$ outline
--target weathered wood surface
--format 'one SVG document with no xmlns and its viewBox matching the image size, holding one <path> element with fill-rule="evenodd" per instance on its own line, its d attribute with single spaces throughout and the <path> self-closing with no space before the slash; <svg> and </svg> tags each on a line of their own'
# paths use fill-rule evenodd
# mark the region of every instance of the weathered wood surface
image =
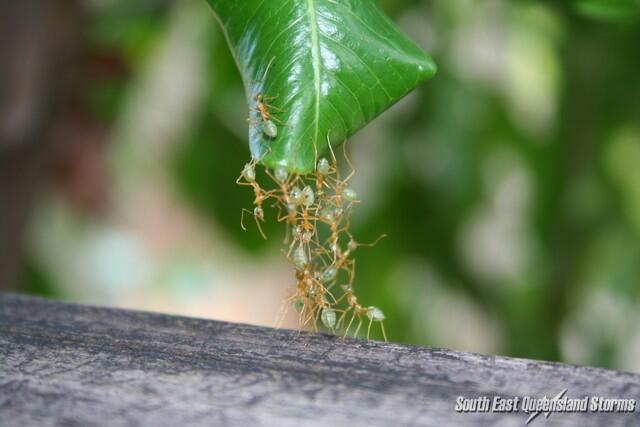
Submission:
<svg viewBox="0 0 640 427">
<path fill-rule="evenodd" d="M 98 425 L 111 426 L 149 425 L 154 426 L 474 426 L 487 425 L 524 426 L 527 414 L 465 414 L 454 412 L 456 396 L 477 397 L 483 395 L 553 397 L 566 387 L 568 397 L 597 396 L 640 399 L 640 375 L 528 360 L 470 354 L 447 350 L 347 339 L 166 315 L 57 303 L 40 299 L 0 294 L 0 426 Z M 640 411 L 629 414 L 553 414 L 547 419 L 540 415 L 530 425 L 619 426 L 640 425 Z"/>
</svg>

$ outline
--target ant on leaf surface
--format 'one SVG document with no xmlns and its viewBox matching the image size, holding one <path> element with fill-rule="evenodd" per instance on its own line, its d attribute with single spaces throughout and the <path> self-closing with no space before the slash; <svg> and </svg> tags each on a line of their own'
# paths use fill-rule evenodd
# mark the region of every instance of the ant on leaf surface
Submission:
<svg viewBox="0 0 640 427">
<path fill-rule="evenodd" d="M 264 136 L 269 139 L 275 139 L 278 135 L 278 129 L 276 123 L 284 125 L 284 123 L 273 115 L 270 111 L 282 112 L 286 112 L 286 110 L 269 104 L 268 102 L 277 98 L 277 96 L 266 97 L 262 92 L 258 92 L 253 98 L 255 105 L 250 109 L 257 113 L 258 117 L 248 119 L 251 124 L 259 126 Z M 265 70 L 262 80 L 263 83 L 267 76 L 267 74 L 275 59 L 276 56 L 272 57 Z"/>
</svg>

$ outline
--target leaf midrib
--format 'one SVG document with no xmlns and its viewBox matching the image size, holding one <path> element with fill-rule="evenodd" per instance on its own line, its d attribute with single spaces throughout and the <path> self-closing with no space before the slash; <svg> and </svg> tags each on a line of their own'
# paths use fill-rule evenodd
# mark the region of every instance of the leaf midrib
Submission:
<svg viewBox="0 0 640 427">
<path fill-rule="evenodd" d="M 311 40 L 311 49 L 313 73 L 314 87 L 315 103 L 313 143 L 316 147 L 319 130 L 320 98 L 320 84 L 321 86 L 320 75 L 321 70 L 320 63 L 320 51 L 319 30 L 316 13 L 316 0 L 307 0 L 307 14 L 310 22 Z"/>
</svg>

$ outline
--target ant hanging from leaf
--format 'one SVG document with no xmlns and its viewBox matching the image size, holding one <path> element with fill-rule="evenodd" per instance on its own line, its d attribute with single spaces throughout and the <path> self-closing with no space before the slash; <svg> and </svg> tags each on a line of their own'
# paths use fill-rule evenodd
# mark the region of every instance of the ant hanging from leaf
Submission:
<svg viewBox="0 0 640 427">
<path fill-rule="evenodd" d="M 255 119 L 249 118 L 249 121 L 256 125 L 259 125 L 263 134 L 269 139 L 275 139 L 279 133 L 276 124 L 277 123 L 285 125 L 282 121 L 273 116 L 270 112 L 271 109 L 277 112 L 285 112 L 286 110 L 276 107 L 266 102 L 277 98 L 277 96 L 269 97 L 265 96 L 262 92 L 259 92 L 254 96 L 255 106 L 251 109 L 259 114 L 259 119 L 256 123 Z M 262 81 L 264 82 L 268 72 L 275 58 L 275 55 L 268 64 L 265 70 Z"/>
<path fill-rule="evenodd" d="M 379 323 L 385 341 L 384 314 L 378 307 L 362 305 L 358 300 L 353 289 L 355 278 L 355 263 L 354 252 L 360 246 L 374 246 L 384 235 L 372 243 L 366 244 L 358 243 L 349 232 L 352 207 L 359 201 L 356 193 L 348 184 L 353 175 L 353 167 L 343 145 L 344 157 L 352 170 L 342 179 L 334 152 L 327 135 L 328 148 L 330 156 L 319 158 L 314 156 L 315 170 L 307 176 L 289 172 L 284 164 L 271 169 L 265 169 L 265 174 L 273 180 L 276 185 L 275 189 L 265 190 L 258 184 L 256 174 L 257 158 L 246 165 L 236 183 L 252 187 L 254 194 L 254 211 L 244 210 L 240 225 L 244 228 L 244 213 L 252 214 L 263 237 L 261 225 L 265 218 L 263 203 L 271 198 L 278 210 L 277 221 L 285 224 L 288 237 L 291 233 L 292 239 L 285 238 L 284 256 L 294 265 L 296 287 L 280 310 L 281 314 L 277 324 L 281 323 L 291 305 L 299 314 L 298 322 L 301 327 L 317 331 L 319 326 L 333 332 L 344 328 L 344 335 L 353 334 L 357 336 L 364 328 L 369 338 L 373 323 Z M 262 94 L 258 93 L 255 98 L 257 103 L 258 120 L 263 124 L 273 119 Z M 337 299 L 333 293 L 340 283 L 343 293 Z"/>
<path fill-rule="evenodd" d="M 274 195 L 274 191 L 265 191 L 256 181 L 256 176 L 255 167 L 256 161 L 254 160 L 245 165 L 241 174 L 235 182 L 240 185 L 251 186 L 254 191 L 254 208 L 253 213 L 243 207 L 241 217 L 241 228 L 246 231 L 246 227 L 244 225 L 244 214 L 248 213 L 253 215 L 260 233 L 265 240 L 267 238 L 261 227 L 260 222 L 264 222 L 264 210 L 262 206 L 263 202 Z"/>
<path fill-rule="evenodd" d="M 336 169 L 336 176 L 334 179 L 334 185 L 333 189 L 335 193 L 333 197 L 336 206 L 341 206 L 343 202 L 352 203 L 359 203 L 358 196 L 355 190 L 347 185 L 355 173 L 355 170 L 353 165 L 347 154 L 346 148 L 346 144 L 343 144 L 343 156 L 349 167 L 350 171 L 347 177 L 343 179 L 340 178 L 340 172 Z M 329 140 L 328 141 L 328 147 L 333 159 L 334 164 L 337 164 L 337 160 Z"/>
</svg>

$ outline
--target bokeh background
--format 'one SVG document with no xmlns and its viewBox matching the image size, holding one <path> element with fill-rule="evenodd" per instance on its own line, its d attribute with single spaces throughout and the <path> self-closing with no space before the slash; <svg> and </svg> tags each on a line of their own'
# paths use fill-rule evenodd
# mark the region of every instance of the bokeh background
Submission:
<svg viewBox="0 0 640 427">
<path fill-rule="evenodd" d="M 355 210 L 354 232 L 359 241 L 373 241 L 381 232 L 389 235 L 374 248 L 358 249 L 356 288 L 363 302 L 381 307 L 387 316 L 386 330 L 393 341 L 640 371 L 640 1 L 384 0 L 380 4 L 411 37 L 437 60 L 439 74 L 356 135 L 347 145 L 356 170 L 354 185 L 363 202 Z M 251 192 L 233 183 L 249 157 L 246 124 L 247 109 L 239 75 L 215 20 L 204 0 L 25 0 L 1 5 L 0 131 L 0 283 L 3 288 L 74 301 L 160 311 L 272 326 L 293 281 L 292 270 L 281 253 L 284 227 L 270 220 L 264 227 L 270 239 L 264 242 L 251 222 L 247 233 L 240 229 L 240 209 L 251 206 Z"/>
</svg>

